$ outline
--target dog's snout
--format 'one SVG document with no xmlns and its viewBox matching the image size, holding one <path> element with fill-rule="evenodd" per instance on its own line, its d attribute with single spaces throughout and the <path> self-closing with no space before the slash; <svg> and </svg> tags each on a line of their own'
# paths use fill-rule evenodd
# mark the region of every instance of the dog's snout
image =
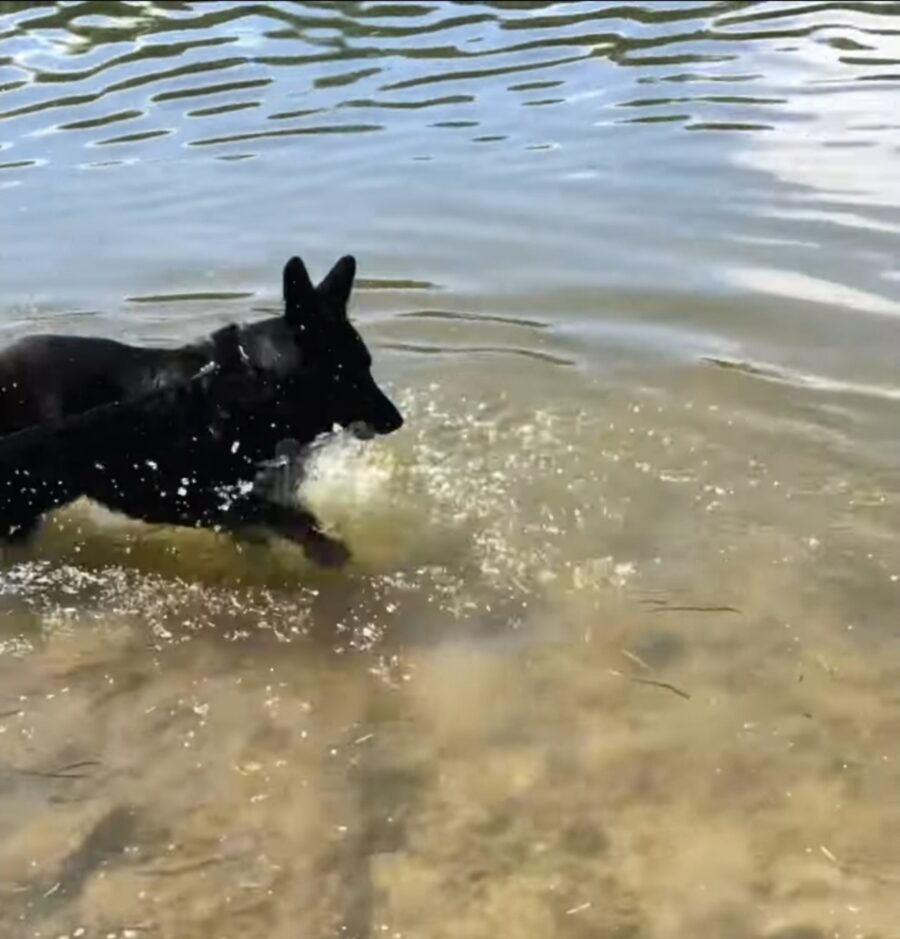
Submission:
<svg viewBox="0 0 900 939">
<path fill-rule="evenodd" d="M 372 425 L 377 434 L 386 435 L 394 432 L 400 429 L 404 424 L 403 418 L 398 409 L 385 397 L 384 402 L 377 419 Z"/>
<path fill-rule="evenodd" d="M 361 410 L 365 413 L 362 418 L 375 434 L 386 435 L 398 430 L 404 423 L 403 418 L 395 405 L 374 380 L 371 376 L 369 376 L 364 396 L 365 404 Z"/>
</svg>

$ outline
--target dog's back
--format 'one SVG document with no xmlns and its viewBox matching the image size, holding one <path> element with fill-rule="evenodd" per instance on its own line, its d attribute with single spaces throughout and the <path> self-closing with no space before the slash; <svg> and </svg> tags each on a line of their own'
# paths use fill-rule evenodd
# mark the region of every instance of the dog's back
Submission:
<svg viewBox="0 0 900 939">
<path fill-rule="evenodd" d="M 252 477 L 254 454 L 232 447 L 244 408 L 265 407 L 278 391 L 265 374 L 250 369 L 241 357 L 237 327 L 230 327 L 213 336 L 215 349 L 211 368 L 204 368 L 186 381 L 168 383 L 147 392 L 97 406 L 61 420 L 33 425 L 0 438 L 0 527 L 14 540 L 18 532 L 26 535 L 39 515 L 85 494 L 109 507 L 149 521 L 173 522 L 200 517 L 220 500 L 214 487 Z"/>
<path fill-rule="evenodd" d="M 209 361 L 210 352 L 204 345 L 188 346 L 170 350 L 133 346 L 104 338 L 49 335 L 38 335 L 24 338 L 0 351 L 0 436 L 37 424 L 79 414 L 95 407 L 145 393 L 173 382 L 187 380 Z"/>
</svg>

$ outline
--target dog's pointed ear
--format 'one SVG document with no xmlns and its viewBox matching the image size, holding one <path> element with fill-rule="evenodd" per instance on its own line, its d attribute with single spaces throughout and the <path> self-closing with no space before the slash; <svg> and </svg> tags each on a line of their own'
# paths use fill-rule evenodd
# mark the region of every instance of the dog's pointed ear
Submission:
<svg viewBox="0 0 900 939">
<path fill-rule="evenodd" d="M 318 294 L 339 308 L 345 310 L 352 288 L 356 272 L 356 262 L 354 257 L 347 255 L 338 260 L 316 289 Z"/>
<path fill-rule="evenodd" d="M 317 295 L 305 266 L 300 257 L 293 257 L 286 263 L 283 274 L 283 295 L 285 307 L 285 317 L 290 323 L 299 324 L 314 312 L 317 302 Z"/>
</svg>

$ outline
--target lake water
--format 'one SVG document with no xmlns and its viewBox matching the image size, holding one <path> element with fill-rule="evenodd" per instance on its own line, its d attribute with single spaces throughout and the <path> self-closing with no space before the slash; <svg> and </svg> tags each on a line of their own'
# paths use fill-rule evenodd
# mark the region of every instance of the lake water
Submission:
<svg viewBox="0 0 900 939">
<path fill-rule="evenodd" d="M 318 273 L 349 251 L 361 267 L 352 311 L 408 421 L 400 434 L 365 446 L 338 441 L 321 455 L 306 495 L 356 555 L 347 572 L 321 573 L 288 544 L 242 548 L 212 534 L 143 527 L 82 504 L 56 516 L 33 547 L 4 554 L 0 576 L 0 934 L 11 939 L 490 939 L 896 939 L 900 922 L 900 31 L 898 2 L 659 2 L 609 3 L 0 3 L 0 324 L 4 341 L 35 330 L 87 333 L 167 345 L 278 309 L 281 265 L 296 252 Z"/>
</svg>

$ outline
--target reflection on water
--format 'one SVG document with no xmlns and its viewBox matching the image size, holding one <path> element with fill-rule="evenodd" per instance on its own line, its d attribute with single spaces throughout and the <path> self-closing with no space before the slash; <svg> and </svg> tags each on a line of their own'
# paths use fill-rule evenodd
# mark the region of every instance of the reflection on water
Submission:
<svg viewBox="0 0 900 939">
<path fill-rule="evenodd" d="M 208 533 L 145 527 L 79 504 L 56 517 L 33 548 L 5 551 L 0 582 L 0 934 L 18 937 L 543 937 L 622 939 L 891 939 L 900 921 L 897 595 L 900 591 L 897 402 L 899 176 L 897 170 L 898 3 L 655 2 L 633 3 L 0 3 L 0 323 L 7 338 L 40 328 L 170 343 L 276 309 L 278 273 L 286 256 L 302 252 L 316 270 L 350 250 L 362 264 L 354 313 L 408 419 L 401 434 L 368 446 L 339 440 L 319 454 L 306 495 L 351 544 L 356 560 L 345 574 L 316 571 L 288 544 L 239 546 Z"/>
</svg>

